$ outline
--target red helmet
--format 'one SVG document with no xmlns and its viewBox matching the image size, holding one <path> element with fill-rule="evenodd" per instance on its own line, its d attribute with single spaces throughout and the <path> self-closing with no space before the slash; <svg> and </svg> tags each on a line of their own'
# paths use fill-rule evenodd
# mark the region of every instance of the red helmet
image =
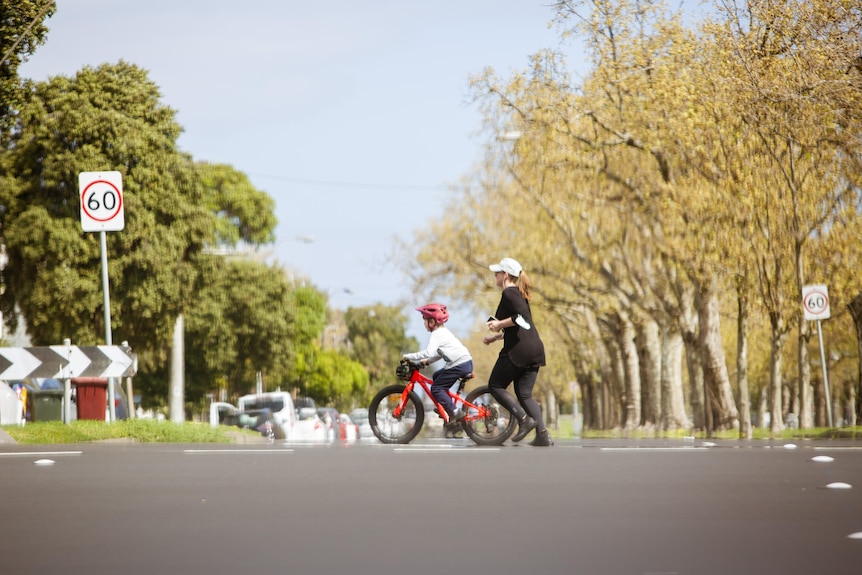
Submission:
<svg viewBox="0 0 862 575">
<path fill-rule="evenodd" d="M 442 324 L 449 320 L 449 314 L 445 305 L 437 303 L 430 303 L 415 309 L 422 314 L 423 319 L 432 318 Z"/>
</svg>

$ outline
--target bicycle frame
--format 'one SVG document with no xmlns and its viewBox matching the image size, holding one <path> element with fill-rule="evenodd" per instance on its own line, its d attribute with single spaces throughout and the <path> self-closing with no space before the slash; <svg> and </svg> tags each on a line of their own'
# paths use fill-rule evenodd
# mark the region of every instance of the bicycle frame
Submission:
<svg viewBox="0 0 862 575">
<path fill-rule="evenodd" d="M 411 378 L 405 385 L 401 400 L 392 415 L 398 418 L 407 404 L 409 396 L 417 385 L 423 389 L 428 398 L 432 401 L 441 417 L 448 423 L 449 415 L 443 407 L 431 393 L 431 387 L 433 380 L 424 375 L 418 369 L 413 371 Z M 471 372 L 470 376 L 462 377 L 458 381 L 458 393 L 453 393 L 451 387 L 445 391 L 452 399 L 457 408 L 460 404 L 465 411 L 465 421 L 469 421 L 483 419 L 487 414 L 487 407 L 474 404 L 461 397 L 460 393 L 464 388 L 467 381 L 472 380 L 474 376 Z"/>
</svg>

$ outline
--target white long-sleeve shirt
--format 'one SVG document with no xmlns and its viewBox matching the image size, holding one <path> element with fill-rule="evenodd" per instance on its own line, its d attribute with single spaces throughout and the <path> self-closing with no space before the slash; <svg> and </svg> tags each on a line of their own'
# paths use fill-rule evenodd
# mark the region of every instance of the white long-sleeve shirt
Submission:
<svg viewBox="0 0 862 575">
<path fill-rule="evenodd" d="M 431 332 L 428 345 L 426 349 L 418 352 L 406 354 L 403 357 L 409 361 L 416 362 L 424 359 L 428 359 L 430 363 L 443 359 L 445 363 L 442 369 L 447 369 L 461 364 L 472 359 L 468 350 L 447 327 L 441 326 Z"/>
</svg>

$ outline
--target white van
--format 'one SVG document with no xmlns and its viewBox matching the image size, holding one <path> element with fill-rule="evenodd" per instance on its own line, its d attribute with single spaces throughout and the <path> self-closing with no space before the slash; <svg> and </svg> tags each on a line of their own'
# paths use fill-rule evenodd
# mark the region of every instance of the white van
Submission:
<svg viewBox="0 0 862 575">
<path fill-rule="evenodd" d="M 238 408 L 240 412 L 244 412 L 254 410 L 267 409 L 271 410 L 273 416 L 283 429 L 286 440 L 291 441 L 295 439 L 296 424 L 297 416 L 292 397 L 290 392 L 276 391 L 266 393 L 245 395 L 239 398 L 238 403 Z"/>
</svg>

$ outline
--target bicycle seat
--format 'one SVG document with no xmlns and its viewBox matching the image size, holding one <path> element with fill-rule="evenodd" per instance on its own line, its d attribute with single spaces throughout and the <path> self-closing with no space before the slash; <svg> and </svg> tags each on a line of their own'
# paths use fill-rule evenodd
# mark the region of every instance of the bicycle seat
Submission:
<svg viewBox="0 0 862 575">
<path fill-rule="evenodd" d="M 472 372 L 468 375 L 463 376 L 459 379 L 466 382 L 467 381 L 474 378 L 475 376 L 476 375 Z"/>
</svg>

